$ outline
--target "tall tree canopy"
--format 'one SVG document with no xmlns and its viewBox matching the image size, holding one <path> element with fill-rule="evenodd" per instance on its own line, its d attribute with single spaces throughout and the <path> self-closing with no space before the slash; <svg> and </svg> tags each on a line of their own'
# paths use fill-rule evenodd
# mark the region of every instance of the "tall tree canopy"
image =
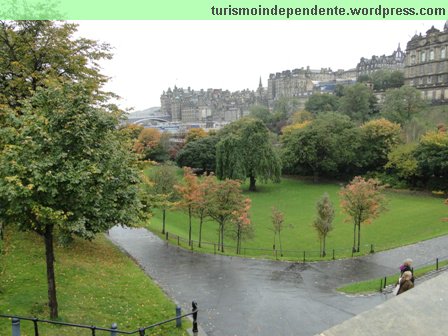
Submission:
<svg viewBox="0 0 448 336">
<path fill-rule="evenodd" d="M 131 224 L 137 219 L 141 205 L 138 199 L 139 180 L 134 159 L 130 152 L 129 137 L 118 131 L 120 112 L 107 101 L 112 95 L 101 90 L 107 78 L 100 74 L 98 60 L 111 57 L 108 45 L 81 38 L 75 38 L 76 25 L 51 21 L 0 21 L 0 218 L 4 223 L 35 232 L 44 238 L 46 253 L 48 292 L 51 319 L 58 317 L 54 268 L 53 238 L 55 233 L 74 234 L 91 240 L 96 233 L 118 224 Z"/>
<path fill-rule="evenodd" d="M 376 106 L 377 102 L 376 98 L 373 93 L 372 89 L 361 83 L 359 83 L 352 86 L 348 86 L 344 88 L 344 95 L 340 99 L 339 111 L 347 115 L 354 121 L 361 123 L 367 121 L 373 117 L 377 111 L 376 110 Z"/>
<path fill-rule="evenodd" d="M 271 180 L 279 183 L 281 170 L 281 162 L 270 140 L 269 131 L 261 120 L 243 118 L 225 127 L 221 133 L 221 139 L 217 145 L 216 157 L 217 163 L 217 174 L 218 178 L 223 179 L 227 178 L 244 180 L 249 177 L 250 182 L 249 191 L 256 191 L 256 179 L 259 178 L 263 181 Z"/>
<path fill-rule="evenodd" d="M 424 110 L 426 106 L 426 103 L 422 97 L 420 91 L 413 87 L 409 86 L 403 86 L 399 88 L 387 90 L 386 93 L 384 102 L 381 108 L 381 115 L 386 118 L 392 121 L 403 125 L 411 120 L 416 115 Z"/>
<path fill-rule="evenodd" d="M 316 182 L 321 175 L 332 176 L 342 173 L 352 165 L 356 158 L 356 153 L 359 142 L 359 133 L 347 116 L 334 113 L 329 113 L 325 114 L 320 114 L 314 121 L 301 124 L 300 127 L 292 128 L 282 136 L 283 152 L 282 160 L 287 172 L 313 176 Z"/>
<path fill-rule="evenodd" d="M 54 88 L 38 89 L 28 103 L 22 101 L 21 115 L 19 119 L 12 112 L 8 113 L 12 127 L 7 128 L 8 136 L 0 155 L 0 216 L 2 220 L 23 230 L 32 230 L 44 238 L 46 253 L 48 288 L 51 318 L 58 317 L 54 268 L 53 238 L 55 233 L 74 234 L 90 240 L 96 234 L 118 224 L 123 225 L 135 223 L 140 206 L 137 195 L 139 180 L 135 163 L 130 153 L 130 146 L 126 146 L 126 138 L 116 130 L 118 118 L 102 109 L 91 106 L 89 91 L 81 84 L 71 85 L 65 84 Z"/>
</svg>

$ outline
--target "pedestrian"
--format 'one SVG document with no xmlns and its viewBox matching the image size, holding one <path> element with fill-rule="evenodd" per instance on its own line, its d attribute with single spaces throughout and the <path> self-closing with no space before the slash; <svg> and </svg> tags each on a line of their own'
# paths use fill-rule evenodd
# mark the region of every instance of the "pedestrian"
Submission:
<svg viewBox="0 0 448 336">
<path fill-rule="evenodd" d="M 414 285 L 411 279 L 413 277 L 411 271 L 406 271 L 404 272 L 403 273 L 400 281 L 399 288 L 397 294 L 398 295 L 414 287 Z"/>
<path fill-rule="evenodd" d="M 401 276 L 402 277 L 404 272 L 409 271 L 410 271 L 412 275 L 411 280 L 414 285 L 415 279 L 413 274 L 413 270 L 412 266 L 413 260 L 408 258 L 409 259 L 405 259 L 402 265 L 400 266 Z"/>
</svg>

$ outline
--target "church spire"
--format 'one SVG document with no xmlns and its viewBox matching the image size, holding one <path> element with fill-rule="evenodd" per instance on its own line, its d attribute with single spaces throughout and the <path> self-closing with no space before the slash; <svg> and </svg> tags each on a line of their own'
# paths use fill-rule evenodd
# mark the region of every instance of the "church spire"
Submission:
<svg viewBox="0 0 448 336">
<path fill-rule="evenodd" d="M 262 84 L 262 80 L 260 75 L 259 82 L 259 88 L 263 88 Z"/>
</svg>

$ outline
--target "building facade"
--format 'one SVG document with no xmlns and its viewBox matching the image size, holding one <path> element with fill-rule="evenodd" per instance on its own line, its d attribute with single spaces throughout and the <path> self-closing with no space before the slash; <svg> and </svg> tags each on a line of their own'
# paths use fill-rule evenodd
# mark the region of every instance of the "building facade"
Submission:
<svg viewBox="0 0 448 336">
<path fill-rule="evenodd" d="M 444 26 L 443 30 L 441 31 L 433 27 L 426 32 L 426 35 L 416 35 L 408 42 L 406 50 L 405 79 L 405 84 L 416 87 L 417 89 L 421 90 L 423 97 L 430 101 L 437 103 L 448 103 L 448 20 Z"/>
<path fill-rule="evenodd" d="M 402 71 L 404 70 L 405 60 L 405 53 L 401 50 L 400 43 L 397 49 L 392 54 L 388 56 L 384 55 L 380 56 L 373 56 L 369 59 L 362 57 L 356 67 L 356 77 L 358 78 L 364 75 L 370 75 L 374 72 L 379 70 Z"/>
</svg>

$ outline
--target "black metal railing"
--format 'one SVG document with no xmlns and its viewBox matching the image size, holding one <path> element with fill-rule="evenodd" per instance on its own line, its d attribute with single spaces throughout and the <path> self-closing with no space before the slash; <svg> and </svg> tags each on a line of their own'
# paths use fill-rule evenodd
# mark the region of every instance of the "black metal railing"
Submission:
<svg viewBox="0 0 448 336">
<path fill-rule="evenodd" d="M 192 311 L 186 314 L 181 315 L 181 311 L 180 307 L 176 307 L 176 317 L 171 318 L 154 324 L 131 331 L 118 330 L 118 325 L 114 322 L 110 328 L 108 328 L 70 323 L 49 320 L 11 315 L 0 314 L 0 318 L 9 318 L 12 322 L 12 336 L 21 336 L 20 327 L 20 321 L 29 321 L 33 322 L 34 328 L 34 336 L 39 336 L 39 324 L 48 324 L 81 329 L 89 329 L 92 336 L 96 336 L 98 331 L 101 332 L 109 332 L 110 336 L 127 335 L 132 335 L 136 334 L 140 336 L 145 336 L 145 331 L 171 322 L 176 321 L 176 327 L 180 328 L 182 326 L 181 319 L 192 315 L 193 323 L 192 331 L 195 335 L 198 331 L 198 326 L 197 322 L 198 314 L 198 305 L 194 300 L 192 303 Z"/>
<path fill-rule="evenodd" d="M 363 244 L 360 251 L 354 251 L 352 247 L 344 248 L 327 248 L 324 256 L 322 252 L 317 250 L 302 250 L 280 249 L 275 245 L 271 248 L 264 248 L 242 247 L 237 248 L 236 246 L 228 245 L 224 245 L 224 250 L 228 252 L 235 253 L 239 255 L 248 256 L 273 257 L 277 259 L 282 257 L 305 262 L 307 261 L 324 260 L 334 260 L 337 258 L 341 258 L 350 256 L 352 257 L 367 253 L 374 253 L 375 249 L 373 244 Z M 203 241 L 199 244 L 199 241 L 191 240 L 169 232 L 165 232 L 165 240 L 172 242 L 180 246 L 186 247 L 191 250 L 200 249 L 216 254 L 220 254 L 221 244 Z"/>
<path fill-rule="evenodd" d="M 443 257 L 438 257 L 430 261 L 423 264 L 419 265 L 415 268 L 413 268 L 413 273 L 417 272 L 420 269 L 426 268 L 433 265 L 434 269 L 429 270 L 423 275 L 419 278 L 427 278 L 440 271 L 448 269 L 448 267 L 445 263 L 448 259 L 448 255 Z M 386 294 L 391 293 L 393 289 L 397 283 L 398 279 L 397 272 L 396 274 L 385 276 L 380 279 L 379 291 Z M 441 266 L 438 264 L 443 261 L 445 265 Z"/>
</svg>

